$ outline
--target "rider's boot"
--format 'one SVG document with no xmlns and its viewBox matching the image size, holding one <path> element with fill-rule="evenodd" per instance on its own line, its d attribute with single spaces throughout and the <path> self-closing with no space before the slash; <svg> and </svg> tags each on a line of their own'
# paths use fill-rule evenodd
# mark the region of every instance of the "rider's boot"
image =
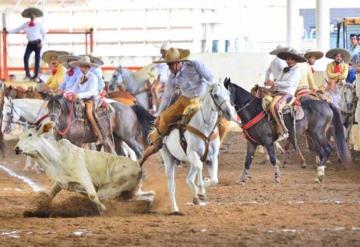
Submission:
<svg viewBox="0 0 360 247">
<path fill-rule="evenodd" d="M 282 115 L 282 112 L 278 111 L 277 110 L 275 118 L 277 125 L 278 133 L 279 131 L 279 136 L 277 140 L 276 141 L 278 142 L 284 140 L 285 140 L 289 137 L 288 130 L 285 125 Z"/>
<path fill-rule="evenodd" d="M 163 144 L 163 138 L 158 129 L 154 129 L 149 135 L 148 138 L 150 145 L 145 149 L 143 157 L 141 158 L 139 162 L 140 166 L 142 166 L 145 161 L 146 161 L 148 157 L 160 150 Z"/>
</svg>

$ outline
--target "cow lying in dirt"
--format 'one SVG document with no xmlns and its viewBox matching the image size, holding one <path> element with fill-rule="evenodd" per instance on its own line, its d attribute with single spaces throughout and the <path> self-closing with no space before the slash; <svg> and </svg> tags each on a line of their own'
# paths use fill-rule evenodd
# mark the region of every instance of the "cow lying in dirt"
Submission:
<svg viewBox="0 0 360 247">
<path fill-rule="evenodd" d="M 54 183 L 49 193 L 50 201 L 62 190 L 74 191 L 86 194 L 96 205 L 100 213 L 106 209 L 100 200 L 113 198 L 119 196 L 123 193 L 127 195 L 135 195 L 135 199 L 144 200 L 148 196 L 147 200 L 153 200 L 154 192 L 139 192 L 142 174 L 142 170 L 138 163 L 126 157 L 113 155 L 108 153 L 89 150 L 80 148 L 72 144 L 66 139 L 55 141 L 52 134 L 53 123 L 48 123 L 35 129 L 30 129 L 22 134 L 15 148 L 17 154 L 23 153 L 30 156 L 35 159 L 44 170 L 47 175 Z"/>
</svg>

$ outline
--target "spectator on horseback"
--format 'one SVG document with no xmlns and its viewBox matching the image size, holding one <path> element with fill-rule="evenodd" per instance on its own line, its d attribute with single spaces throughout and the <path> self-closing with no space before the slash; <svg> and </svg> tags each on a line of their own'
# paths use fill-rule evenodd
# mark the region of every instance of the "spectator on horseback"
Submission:
<svg viewBox="0 0 360 247">
<path fill-rule="evenodd" d="M 190 106 L 196 106 L 200 104 L 199 98 L 203 96 L 207 87 L 213 84 L 213 76 L 203 63 L 195 60 L 189 60 L 190 51 L 185 49 L 169 48 L 166 53 L 164 59 L 154 62 L 155 63 L 166 63 L 171 71 L 159 109 L 161 112 L 155 123 L 155 128 L 149 135 L 150 146 L 145 150 L 143 158 L 141 162 L 142 163 L 151 155 L 157 152 L 162 147 L 163 141 L 163 137 L 169 133 L 171 124 L 180 119 L 185 109 Z M 218 126 L 219 130 L 220 140 L 223 140 L 227 127 L 227 122 L 221 119 Z M 180 88 L 181 95 L 173 104 L 169 106 L 172 97 L 177 88 Z"/>
<path fill-rule="evenodd" d="M 338 107 L 341 99 L 339 90 L 338 85 L 343 84 L 348 74 L 348 70 L 349 68 L 348 64 L 351 59 L 351 55 L 349 51 L 345 49 L 339 48 L 335 48 L 330 50 L 326 53 L 326 57 L 335 60 L 328 64 L 326 70 L 327 82 L 327 86 L 326 90 L 328 95 L 332 98 L 332 103 Z"/>
<path fill-rule="evenodd" d="M 288 50 L 290 48 L 280 45 L 279 44 L 276 48 L 269 53 L 271 55 L 275 55 L 275 57 L 270 64 L 267 70 L 266 69 L 265 81 L 265 85 L 269 80 L 276 81 L 280 76 L 282 71 L 287 65 L 285 61 L 281 59 L 276 56 L 279 52 Z"/>
<path fill-rule="evenodd" d="M 277 57 L 281 59 L 286 61 L 288 67 L 285 67 L 279 77 L 277 81 L 268 80 L 266 84 L 267 86 L 271 86 L 275 92 L 274 97 L 270 105 L 270 109 L 271 113 L 275 120 L 279 134 L 279 138 L 278 141 L 288 138 L 288 131 L 284 123 L 282 116 L 282 110 L 293 98 L 297 89 L 302 76 L 301 71 L 297 63 L 307 62 L 305 58 L 297 54 L 295 50 L 291 49 L 287 51 L 282 51 L 277 54 Z"/>
<path fill-rule="evenodd" d="M 44 87 L 44 91 L 48 91 L 51 90 L 56 91 L 64 80 L 66 72 L 66 70 L 64 66 L 60 61 L 58 58 L 61 55 L 67 55 L 68 53 L 69 52 L 61 51 L 49 50 L 45 52 L 44 52 L 42 57 L 43 61 L 49 64 L 49 69 L 51 70 L 51 74 L 46 82 Z"/>
<path fill-rule="evenodd" d="M 70 63 L 71 62 L 79 60 L 80 58 L 79 56 L 69 55 L 60 55 L 58 59 L 67 69 L 66 74 L 64 80 L 61 84 L 57 91 L 57 93 L 63 94 L 62 93 L 67 91 L 73 87 L 82 73 L 79 67 L 77 66 L 71 66 Z"/>
<path fill-rule="evenodd" d="M 93 132 L 97 139 L 98 144 L 103 144 L 103 137 L 96 121 L 93 114 L 94 114 L 95 101 L 98 96 L 98 80 L 95 74 L 89 70 L 94 67 L 98 67 L 99 65 L 95 63 L 92 63 L 89 56 L 82 56 L 81 58 L 75 61 L 70 62 L 69 65 L 74 67 L 78 66 L 81 70 L 81 74 L 78 78 L 74 86 L 68 91 L 67 95 L 70 100 L 75 101 L 78 99 L 82 99 L 85 103 L 86 113 L 87 117 L 91 124 Z"/>
<path fill-rule="evenodd" d="M 348 74 L 346 78 L 346 83 L 348 83 L 353 84 L 356 79 L 356 71 L 355 67 L 356 61 L 360 55 L 360 45 L 359 43 L 360 39 L 360 35 L 352 34 L 350 34 L 350 38 L 351 44 L 349 50 L 351 54 L 351 60 L 349 64 L 349 69 Z"/>
<path fill-rule="evenodd" d="M 26 18 L 30 18 L 30 22 L 26 22 L 19 27 L 11 30 L 7 31 L 9 33 L 17 33 L 21 31 L 25 31 L 28 42 L 26 48 L 24 56 L 24 68 L 26 74 L 24 80 L 37 80 L 39 75 L 40 65 L 40 57 L 41 49 L 45 41 L 46 33 L 42 23 L 38 22 L 35 22 L 36 17 L 42 17 L 43 15 L 42 11 L 37 8 L 31 7 L 26 9 L 21 13 L 22 17 Z M 35 52 L 35 68 L 34 75 L 32 78 L 30 74 L 29 63 L 29 59 L 32 52 Z"/>
<path fill-rule="evenodd" d="M 90 58 L 91 63 L 97 64 L 99 66 L 95 67 L 91 67 L 90 70 L 96 76 L 98 83 L 97 82 L 98 88 L 98 94 L 102 94 L 102 90 L 103 91 L 105 87 L 105 83 L 103 79 L 103 74 L 101 69 L 100 66 L 104 65 L 104 63 L 100 58 L 90 55 L 84 55 L 87 56 Z"/>
<path fill-rule="evenodd" d="M 315 61 L 319 59 L 324 55 L 321 51 L 317 51 L 307 50 L 304 55 L 307 61 L 306 63 L 302 63 L 298 64 L 302 74 L 302 77 L 299 83 L 298 88 L 296 94 L 297 97 L 298 93 L 304 90 L 309 90 L 316 91 L 319 89 L 318 88 L 315 84 L 313 75 L 314 73 L 314 69 L 313 71 L 312 65 L 314 65 Z"/>
<path fill-rule="evenodd" d="M 154 112 L 158 111 L 157 110 L 157 107 L 160 105 L 161 101 L 161 95 L 164 91 L 166 83 L 168 80 L 169 73 L 169 69 L 166 63 L 158 63 L 155 67 L 158 76 L 154 83 L 150 86 L 150 88 L 152 99 L 152 107 Z M 164 59 L 167 51 L 169 47 L 168 43 L 163 43 L 160 49 L 161 59 Z"/>
</svg>

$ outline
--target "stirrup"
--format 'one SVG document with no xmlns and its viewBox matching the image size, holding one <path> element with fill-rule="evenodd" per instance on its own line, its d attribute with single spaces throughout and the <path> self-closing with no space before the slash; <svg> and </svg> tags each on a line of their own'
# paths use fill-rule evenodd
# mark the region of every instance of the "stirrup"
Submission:
<svg viewBox="0 0 360 247">
<path fill-rule="evenodd" d="M 284 134 L 279 134 L 279 136 L 277 140 L 275 141 L 278 142 L 288 139 L 289 135 L 288 133 L 282 133 Z"/>
</svg>

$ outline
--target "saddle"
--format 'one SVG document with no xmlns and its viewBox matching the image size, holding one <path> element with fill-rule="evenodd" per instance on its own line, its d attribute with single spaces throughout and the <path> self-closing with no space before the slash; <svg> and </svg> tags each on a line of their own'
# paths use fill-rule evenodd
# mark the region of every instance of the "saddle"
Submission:
<svg viewBox="0 0 360 247">
<path fill-rule="evenodd" d="M 75 120 L 79 121 L 83 121 L 87 126 L 89 120 L 87 118 L 86 114 L 85 103 L 83 100 L 79 99 L 74 102 L 73 107 L 74 116 Z M 100 120 L 105 119 L 109 120 L 109 116 L 113 111 L 112 107 L 108 107 L 110 108 L 108 109 L 101 104 L 99 104 L 95 103 L 95 106 L 93 114 L 98 123 L 98 124 L 103 121 Z"/>
<path fill-rule="evenodd" d="M 207 158 L 209 147 L 209 143 L 217 138 L 219 135 L 217 131 L 215 132 L 213 131 L 209 136 L 205 136 L 200 130 L 189 125 L 188 125 L 193 116 L 197 113 L 200 108 L 200 104 L 194 104 L 189 106 L 184 110 L 184 111 L 180 119 L 171 124 L 170 125 L 170 131 L 177 128 L 179 131 L 180 136 L 179 141 L 180 139 L 180 144 L 185 153 L 186 153 L 187 147 L 187 143 L 186 139 L 184 135 L 185 131 L 189 131 L 202 139 L 205 143 L 205 149 L 204 153 L 200 158 L 201 162 L 205 162 Z M 216 124 L 214 129 L 216 128 L 217 124 Z"/>
</svg>

